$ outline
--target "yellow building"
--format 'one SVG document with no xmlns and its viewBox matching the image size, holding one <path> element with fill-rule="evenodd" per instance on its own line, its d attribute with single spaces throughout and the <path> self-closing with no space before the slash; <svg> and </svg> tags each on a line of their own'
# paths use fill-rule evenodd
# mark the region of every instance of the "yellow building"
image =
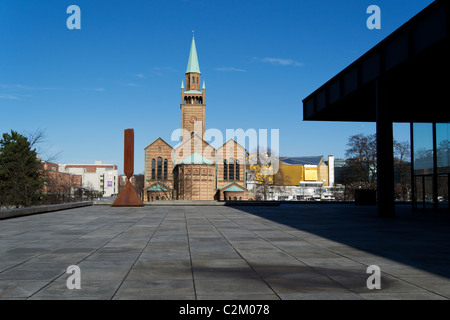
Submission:
<svg viewBox="0 0 450 320">
<path fill-rule="evenodd" d="M 279 171 L 277 174 L 280 175 L 280 179 L 276 179 L 279 185 L 289 186 L 296 186 L 311 182 L 320 183 L 322 187 L 334 185 L 334 156 L 329 156 L 326 162 L 324 156 L 311 156 L 309 157 L 288 157 L 280 158 Z"/>
<path fill-rule="evenodd" d="M 277 199 L 281 197 L 291 199 L 298 199 L 303 197 L 305 193 L 301 188 L 326 188 L 334 186 L 334 156 L 329 156 L 327 160 L 322 156 L 294 157 L 283 157 L 279 158 L 278 166 L 272 164 L 272 166 L 266 165 L 251 164 L 254 155 L 250 155 L 248 158 L 247 170 L 252 176 L 247 179 L 247 188 L 249 191 L 249 196 L 254 195 L 256 199 L 259 193 L 259 198 L 273 199 Z"/>
<path fill-rule="evenodd" d="M 283 157 L 279 159 L 279 164 L 278 171 L 274 176 L 272 172 L 276 171 L 276 166 L 249 164 L 246 169 L 253 171 L 255 176 L 255 180 L 259 183 L 264 183 L 288 186 L 298 186 L 303 183 L 312 182 L 321 183 L 321 186 L 332 186 L 334 183 L 334 156 L 328 156 L 328 161 L 324 161 L 324 156 L 312 156 L 310 157 Z M 253 155 L 250 155 L 248 158 L 249 161 Z"/>
</svg>

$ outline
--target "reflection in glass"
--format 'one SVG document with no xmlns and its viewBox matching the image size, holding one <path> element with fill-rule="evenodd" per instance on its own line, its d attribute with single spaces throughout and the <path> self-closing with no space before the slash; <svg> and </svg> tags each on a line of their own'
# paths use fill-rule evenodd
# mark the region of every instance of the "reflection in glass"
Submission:
<svg viewBox="0 0 450 320">
<path fill-rule="evenodd" d="M 414 166 L 415 174 L 432 174 L 433 170 L 433 123 L 414 123 L 414 148 L 413 152 Z"/>
<path fill-rule="evenodd" d="M 438 173 L 449 173 L 449 123 L 436 123 L 436 137 L 437 157 L 437 161 Z"/>
<path fill-rule="evenodd" d="M 449 175 L 450 171 L 449 156 L 449 132 L 450 128 L 449 123 L 436 123 L 436 143 L 437 165 L 437 198 L 438 204 L 448 204 Z"/>
<path fill-rule="evenodd" d="M 439 205 L 448 205 L 449 193 L 448 195 L 449 185 L 450 163 L 449 140 L 450 127 L 448 123 L 413 123 L 413 154 L 414 176 L 414 195 L 417 205 L 425 207 L 429 207 L 432 203 L 434 209 L 437 210 Z M 435 135 L 435 145 L 433 142 L 433 130 Z M 433 167 L 436 163 L 436 168 Z"/>
</svg>

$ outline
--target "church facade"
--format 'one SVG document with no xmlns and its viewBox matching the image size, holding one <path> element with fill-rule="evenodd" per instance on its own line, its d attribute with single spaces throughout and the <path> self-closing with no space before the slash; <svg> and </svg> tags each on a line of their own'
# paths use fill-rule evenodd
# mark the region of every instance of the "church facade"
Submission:
<svg viewBox="0 0 450 320">
<path fill-rule="evenodd" d="M 201 83 L 201 77 L 194 37 L 193 36 L 185 78 L 186 88 L 182 80 L 181 91 L 181 131 L 180 142 L 175 148 L 159 137 L 145 148 L 145 170 L 144 203 L 158 200 L 248 200 L 248 192 L 246 188 L 246 160 L 247 150 L 232 139 L 227 141 L 217 149 L 204 140 L 205 128 L 205 82 Z"/>
</svg>

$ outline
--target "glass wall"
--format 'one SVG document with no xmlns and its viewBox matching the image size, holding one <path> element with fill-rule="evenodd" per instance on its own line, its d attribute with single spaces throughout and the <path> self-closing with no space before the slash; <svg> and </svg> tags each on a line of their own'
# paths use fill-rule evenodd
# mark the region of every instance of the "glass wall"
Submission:
<svg viewBox="0 0 450 320">
<path fill-rule="evenodd" d="M 430 207 L 433 202 L 433 190 L 432 177 L 434 169 L 433 162 L 433 123 L 413 123 L 413 156 L 415 201 L 419 207 Z"/>
<path fill-rule="evenodd" d="M 449 130 L 450 128 L 449 123 L 436 123 L 436 144 L 437 166 L 437 200 L 440 205 L 445 204 L 448 206 L 449 172 L 450 172 L 449 167 Z"/>
<path fill-rule="evenodd" d="M 411 128 L 413 133 L 412 147 L 413 161 L 414 203 L 416 207 L 439 209 L 440 205 L 448 207 L 449 172 L 449 132 L 450 128 L 449 123 L 413 123 Z"/>
</svg>

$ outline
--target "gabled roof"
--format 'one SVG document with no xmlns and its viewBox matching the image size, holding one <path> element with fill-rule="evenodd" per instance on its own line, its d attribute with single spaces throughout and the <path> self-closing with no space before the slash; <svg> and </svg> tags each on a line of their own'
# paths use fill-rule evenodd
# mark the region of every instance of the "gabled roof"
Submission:
<svg viewBox="0 0 450 320">
<path fill-rule="evenodd" d="M 246 150 L 243 146 L 242 146 L 235 140 L 231 138 L 228 140 L 220 146 L 217 150 L 219 150 L 224 147 L 231 142 L 243 149 Z"/>
<path fill-rule="evenodd" d="M 160 140 L 172 149 L 173 149 L 173 147 L 161 138 L 160 137 L 158 138 L 148 145 L 148 146 L 144 148 L 144 150 L 148 148 L 159 140 Z"/>
<path fill-rule="evenodd" d="M 162 191 L 164 192 L 169 190 L 173 190 L 174 189 L 170 186 L 162 182 L 158 181 L 149 188 L 148 187 L 147 191 Z"/>
<path fill-rule="evenodd" d="M 234 185 L 232 186 L 231 186 L 227 188 L 224 190 L 222 191 L 227 192 L 244 192 L 244 190 L 235 185 Z"/>
<path fill-rule="evenodd" d="M 219 190 L 228 191 L 238 191 L 236 192 L 244 191 L 247 189 L 243 187 L 236 183 L 236 182 L 233 181 L 226 184 L 219 188 L 218 188 Z"/>
<path fill-rule="evenodd" d="M 217 189 L 222 190 L 224 188 L 225 188 L 233 184 L 235 182 L 230 182 L 226 184 L 219 188 Z"/>
<path fill-rule="evenodd" d="M 187 139 L 181 142 L 177 145 L 176 144 L 175 149 L 174 147 L 175 152 L 185 144 L 189 142 L 196 137 L 201 141 L 206 143 L 210 148 L 215 150 L 216 149 L 212 146 L 199 135 L 198 134 L 194 132 L 194 134 L 192 135 Z"/>
<path fill-rule="evenodd" d="M 189 57 L 188 64 L 187 68 L 186 73 L 200 73 L 199 65 L 198 60 L 196 48 L 195 43 L 194 37 L 193 35 L 191 46 Z"/>
<path fill-rule="evenodd" d="M 164 187 L 158 184 L 155 184 L 155 185 L 148 189 L 147 191 L 167 191 L 167 188 Z"/>
<path fill-rule="evenodd" d="M 203 164 L 210 165 L 215 163 L 205 158 L 201 155 L 198 153 L 193 153 L 177 164 Z"/>
</svg>

